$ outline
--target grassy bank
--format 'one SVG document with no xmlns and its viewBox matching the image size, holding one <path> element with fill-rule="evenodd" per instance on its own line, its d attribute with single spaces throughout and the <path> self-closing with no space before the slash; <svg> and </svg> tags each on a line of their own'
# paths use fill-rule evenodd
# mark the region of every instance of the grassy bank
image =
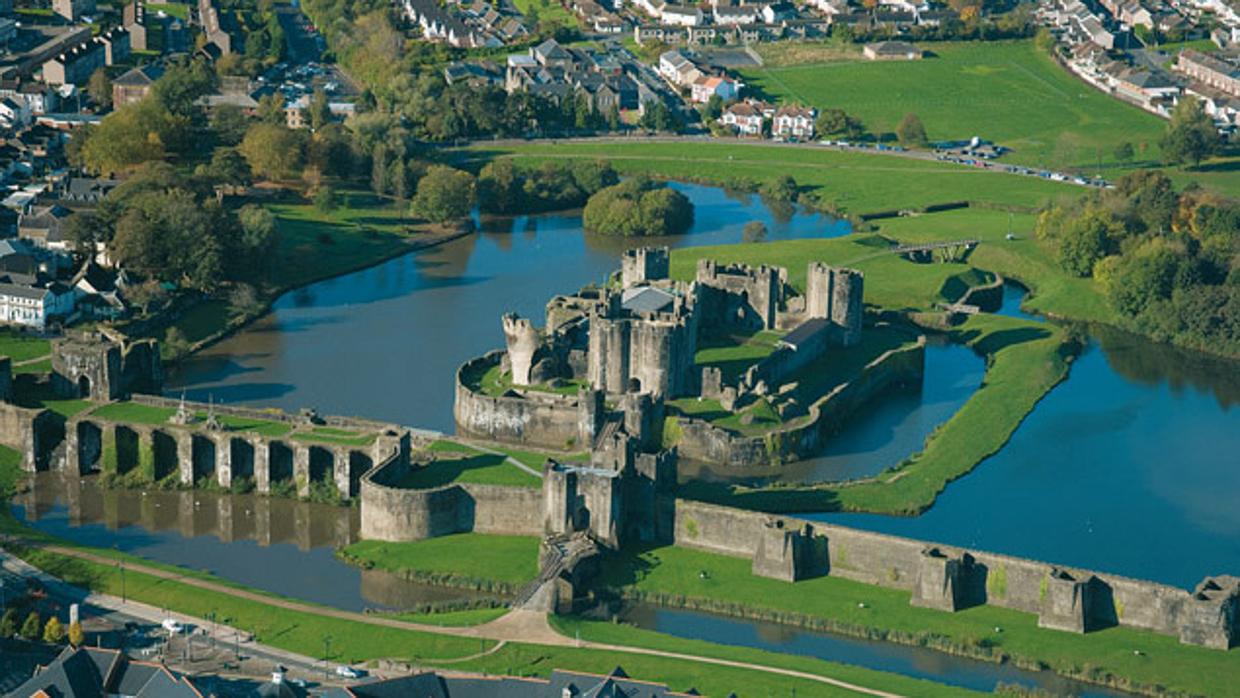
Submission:
<svg viewBox="0 0 1240 698">
<path fill-rule="evenodd" d="M 125 572 L 125 591 L 128 598 L 198 617 L 214 612 L 223 622 L 253 633 L 260 643 L 313 657 L 321 656 L 324 635 L 333 637 L 333 662 L 355 662 L 391 658 L 423 666 L 441 665 L 456 670 L 546 677 L 555 668 L 606 674 L 618 665 L 643 680 L 664 682 L 681 691 L 694 687 L 712 696 L 736 691 L 744 695 L 774 694 L 793 689 L 801 696 L 851 696 L 857 694 L 804 679 L 792 678 L 746 669 L 718 666 L 679 659 L 598 650 L 550 647 L 511 642 L 494 652 L 496 642 L 384 627 L 280 608 L 141 574 L 130 569 Z M 960 691 L 918 680 L 816 660 L 762 653 L 699 642 L 693 649 L 702 655 L 796 669 L 857 682 L 867 686 L 921 696 L 963 695 Z M 41 551 L 29 554 L 32 563 L 75 584 L 104 593 L 120 595 L 120 574 L 117 568 Z M 463 612 L 442 620 L 480 622 L 495 614 L 492 609 Z M 654 646 L 658 639 L 634 633 L 629 637 L 636 646 Z M 490 653 L 467 660 L 482 651 Z"/>
<path fill-rule="evenodd" d="M 724 185 L 749 182 L 760 185 L 791 174 L 801 186 L 835 209 L 850 214 L 917 208 L 932 204 L 965 200 L 1032 207 L 1048 201 L 1079 196 L 1081 188 L 1039 179 L 998 173 L 946 163 L 834 150 L 729 141 L 671 142 L 546 142 L 510 145 L 482 144 L 449 154 L 477 165 L 499 155 L 511 155 L 529 164 L 570 159 L 608 159 L 620 174 L 649 174 L 664 178 Z"/>
<path fill-rule="evenodd" d="M 465 533 L 406 543 L 393 543 L 378 541 L 361 541 L 341 549 L 338 554 L 351 564 L 383 570 L 406 578 L 452 586 L 510 591 L 535 578 L 538 573 L 539 538 L 532 536 L 506 536 Z"/>
<path fill-rule="evenodd" d="M 753 576 L 748 560 L 675 547 L 662 547 L 633 556 L 613 558 L 605 565 L 602 582 L 635 598 L 644 598 L 674 606 L 708 610 L 901 643 L 926 646 L 993 660 L 1007 659 L 1032 668 L 1043 664 L 1059 673 L 1117 685 L 1160 687 L 1196 695 L 1224 695 L 1225 687 L 1240 685 L 1240 667 L 1234 653 L 1181 645 L 1176 638 L 1119 626 L 1083 635 L 1038 628 L 1036 615 L 984 605 L 953 613 L 910 606 L 910 593 L 827 576 L 793 583 Z M 605 626 L 583 625 L 583 637 L 606 637 Z"/>
</svg>

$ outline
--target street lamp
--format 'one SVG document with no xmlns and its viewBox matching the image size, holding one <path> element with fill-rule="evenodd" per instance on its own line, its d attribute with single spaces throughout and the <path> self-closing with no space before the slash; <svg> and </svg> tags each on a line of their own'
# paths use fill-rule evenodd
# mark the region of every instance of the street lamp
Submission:
<svg viewBox="0 0 1240 698">
<path fill-rule="evenodd" d="M 330 650 L 331 636 L 329 635 L 324 637 L 325 650 L 324 655 L 324 668 L 325 678 L 329 678 L 330 674 L 328 668 L 328 662 L 330 655 Z"/>
</svg>

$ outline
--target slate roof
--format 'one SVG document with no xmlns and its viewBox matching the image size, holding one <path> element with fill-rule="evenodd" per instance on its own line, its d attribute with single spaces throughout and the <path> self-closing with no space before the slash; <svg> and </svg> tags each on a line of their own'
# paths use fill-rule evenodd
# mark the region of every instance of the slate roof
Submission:
<svg viewBox="0 0 1240 698">
<path fill-rule="evenodd" d="M 55 660 L 10 694 L 18 696 L 29 696 L 41 693 L 68 698 L 104 698 L 115 695 L 133 696 L 137 698 L 203 698 L 201 694 L 186 680 L 173 674 L 162 665 L 132 661 L 116 650 L 93 648 L 66 648 Z"/>
<path fill-rule="evenodd" d="M 157 65 L 152 64 L 131 69 L 117 78 L 113 82 L 114 85 L 128 86 L 144 86 L 152 84 L 162 76 L 164 71 L 162 67 Z"/>
<path fill-rule="evenodd" d="M 619 666 L 606 676 L 555 670 L 549 679 L 466 675 L 440 676 L 432 672 L 392 679 L 371 681 L 329 691 L 323 694 L 324 698 L 559 698 L 567 695 L 576 698 L 675 698 L 697 694 L 672 693 L 665 685 L 630 679 Z"/>
<path fill-rule="evenodd" d="M 781 339 L 779 343 L 789 346 L 795 351 L 805 344 L 827 329 L 829 323 L 824 318 L 812 318 L 803 322 Z"/>
<path fill-rule="evenodd" d="M 643 287 L 627 289 L 622 293 L 622 308 L 634 312 L 658 312 L 667 309 L 674 301 L 674 295 L 655 287 Z"/>
</svg>

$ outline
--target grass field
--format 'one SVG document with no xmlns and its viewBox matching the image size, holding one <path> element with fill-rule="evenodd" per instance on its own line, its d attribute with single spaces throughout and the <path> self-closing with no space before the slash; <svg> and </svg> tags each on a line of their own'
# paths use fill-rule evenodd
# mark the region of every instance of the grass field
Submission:
<svg viewBox="0 0 1240 698">
<path fill-rule="evenodd" d="M 1044 662 L 1062 673 L 1080 673 L 1093 666 L 1142 684 L 1158 684 L 1193 695 L 1220 695 L 1219 688 L 1240 683 L 1240 665 L 1230 653 L 1179 644 L 1177 637 L 1117 627 L 1081 635 L 1037 628 L 1036 615 L 990 606 L 980 606 L 953 613 L 909 606 L 910 593 L 832 577 L 823 577 L 790 583 L 752 575 L 749 560 L 670 546 L 647 551 L 636 557 L 614 558 L 604 567 L 603 582 L 610 586 L 627 589 L 647 598 L 663 597 L 675 605 L 701 606 L 684 599 L 718 603 L 715 608 L 723 611 L 725 605 L 740 605 L 791 620 L 795 617 L 854 635 L 899 637 L 902 641 L 918 644 L 933 636 L 983 652 L 990 647 L 995 652 Z M 596 632 L 583 628 L 582 637 L 596 637 Z"/>
<path fill-rule="evenodd" d="M 536 12 L 539 21 L 564 26 L 573 27 L 577 26 L 576 17 L 558 0 L 514 0 L 514 4 L 523 15 L 528 15 L 532 9 Z"/>
<path fill-rule="evenodd" d="M 729 141 L 701 142 L 567 143 L 544 143 L 497 146 L 479 145 L 456 153 L 459 160 L 469 160 L 475 165 L 499 155 L 510 155 L 529 164 L 570 159 L 607 159 L 620 174 L 648 174 L 664 178 L 724 185 L 746 183 L 761 185 L 790 174 L 799 184 L 842 213 L 857 214 L 922 207 L 931 204 L 967 200 L 1032 208 L 1048 202 L 1079 197 L 1083 189 L 1047 180 L 999 173 L 945 163 L 834 150 Z"/>
<path fill-rule="evenodd" d="M 532 536 L 504 536 L 467 533 L 440 537 L 409 543 L 391 543 L 376 541 L 362 541 L 343 548 L 341 552 L 346 559 L 398 574 L 413 571 L 422 575 L 450 575 L 476 580 L 486 580 L 511 585 L 522 585 L 538 575 L 539 538 Z"/>
<path fill-rule="evenodd" d="M 873 134 L 892 133 L 905 114 L 911 111 L 919 114 L 931 140 L 960 140 L 978 136 L 1014 149 L 1005 159 L 1043 167 L 1096 169 L 1099 162 L 1112 165 L 1115 146 L 1127 140 L 1137 149 L 1139 159 L 1158 160 L 1158 143 L 1165 126 L 1161 119 L 1106 95 L 1076 79 L 1028 41 L 1007 42 L 934 43 L 922 46 L 932 52 L 924 60 L 914 62 L 849 60 L 746 70 L 742 76 L 751 89 L 774 99 L 810 104 L 820 109 L 836 107 L 859 116 Z"/>
<path fill-rule="evenodd" d="M 50 341 L 11 331 L 0 331 L 0 356 L 7 356 L 14 362 L 26 361 L 49 355 L 51 351 Z"/>
<path fill-rule="evenodd" d="M 124 402 L 105 405 L 94 411 L 92 415 L 102 419 L 143 424 L 165 424 L 176 412 L 175 408 L 158 407 L 137 403 Z"/>
<path fill-rule="evenodd" d="M 539 478 L 507 462 L 505 456 L 487 453 L 450 441 L 440 440 L 431 444 L 430 449 L 437 459 L 430 467 L 414 469 L 400 485 L 404 487 L 422 489 L 438 487 L 454 482 L 524 487 L 539 487 L 542 482 Z M 530 467 L 541 468 L 541 461 Z"/>
</svg>

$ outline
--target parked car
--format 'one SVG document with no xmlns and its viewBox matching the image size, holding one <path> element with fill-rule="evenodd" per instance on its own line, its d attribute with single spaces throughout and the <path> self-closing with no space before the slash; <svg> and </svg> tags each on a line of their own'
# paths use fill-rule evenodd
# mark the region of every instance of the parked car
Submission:
<svg viewBox="0 0 1240 698">
<path fill-rule="evenodd" d="M 338 677 L 350 679 L 356 679 L 361 677 L 360 672 L 346 665 L 340 665 L 336 667 L 335 672 Z"/>
</svg>

